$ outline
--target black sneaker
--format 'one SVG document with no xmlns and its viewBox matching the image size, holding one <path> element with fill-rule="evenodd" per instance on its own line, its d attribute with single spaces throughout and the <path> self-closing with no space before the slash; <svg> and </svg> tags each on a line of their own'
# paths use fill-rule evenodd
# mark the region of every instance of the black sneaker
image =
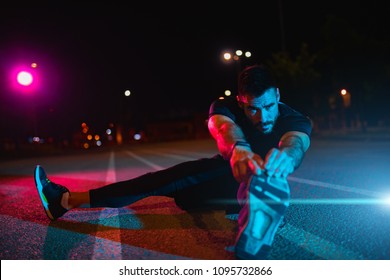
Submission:
<svg viewBox="0 0 390 280">
<path fill-rule="evenodd" d="M 48 179 L 44 170 L 41 166 L 37 165 L 34 172 L 35 184 L 39 194 L 42 204 L 47 215 L 50 220 L 55 220 L 65 214 L 68 210 L 61 206 L 61 200 L 63 194 L 70 191 L 66 187 L 56 184 L 52 182 Z"/>
<path fill-rule="evenodd" d="M 270 177 L 263 173 L 260 175 L 252 176 L 249 181 L 247 206 L 247 216 L 245 221 L 239 230 L 236 241 L 235 254 L 238 259 L 265 259 L 269 252 L 277 230 L 283 219 L 286 210 L 289 205 L 290 193 L 290 189 L 287 180 L 283 178 Z M 262 227 L 264 223 L 268 223 L 268 226 Z"/>
</svg>

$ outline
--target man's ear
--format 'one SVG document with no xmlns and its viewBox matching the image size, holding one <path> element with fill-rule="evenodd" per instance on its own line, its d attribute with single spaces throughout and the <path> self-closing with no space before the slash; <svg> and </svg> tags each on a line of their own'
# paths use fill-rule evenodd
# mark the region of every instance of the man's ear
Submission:
<svg viewBox="0 0 390 280">
<path fill-rule="evenodd" d="M 243 107 L 242 101 L 241 101 L 239 96 L 237 95 L 236 94 L 236 99 L 238 104 L 240 108 L 244 108 Z"/>
<path fill-rule="evenodd" d="M 276 97 L 278 103 L 280 99 L 280 95 L 279 88 L 276 88 Z"/>
</svg>

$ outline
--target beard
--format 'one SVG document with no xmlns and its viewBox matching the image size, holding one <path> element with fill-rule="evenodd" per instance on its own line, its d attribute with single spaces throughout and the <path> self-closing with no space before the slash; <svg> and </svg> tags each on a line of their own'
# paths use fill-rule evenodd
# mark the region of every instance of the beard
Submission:
<svg viewBox="0 0 390 280">
<path fill-rule="evenodd" d="M 267 122 L 265 123 L 258 123 L 256 126 L 257 130 L 263 134 L 270 134 L 273 130 L 275 123 L 276 122 Z"/>
<path fill-rule="evenodd" d="M 264 122 L 259 122 L 255 124 L 256 129 L 261 133 L 265 135 L 270 134 L 272 133 L 276 123 L 277 119 L 277 117 L 275 117 L 275 119 Z"/>
</svg>

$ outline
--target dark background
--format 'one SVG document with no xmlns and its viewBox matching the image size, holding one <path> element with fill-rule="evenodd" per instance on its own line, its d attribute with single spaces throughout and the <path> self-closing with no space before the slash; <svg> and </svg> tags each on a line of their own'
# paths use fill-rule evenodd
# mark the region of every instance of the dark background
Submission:
<svg viewBox="0 0 390 280">
<path fill-rule="evenodd" d="M 112 2 L 107 3 L 89 2 L 44 4 L 40 3 L 3 6 L 0 10 L 0 119 L 0 138 L 22 138 L 32 134 L 32 119 L 36 118 L 41 135 L 59 139 L 68 137 L 80 128 L 81 122 L 86 122 L 97 130 L 105 129 L 109 123 L 122 123 L 140 130 L 149 123 L 190 119 L 199 115 L 206 116 L 211 101 L 223 95 L 224 90 L 230 88 L 235 94 L 236 78 L 239 69 L 248 64 L 263 63 L 270 65 L 280 81 L 281 99 L 305 113 L 315 121 L 317 129 L 330 129 L 329 117 L 340 105 L 340 88 L 348 88 L 352 97 L 351 115 L 368 126 L 389 125 L 389 120 L 390 40 L 388 11 L 384 1 L 276 1 L 239 1 L 235 6 L 226 2 L 206 2 L 158 3 Z M 8 73 L 13 64 L 37 62 L 41 81 L 40 88 L 27 94 L 11 88 Z M 223 50 L 251 50 L 252 57 L 229 65 L 221 59 Z M 127 89 L 131 90 L 131 96 L 126 98 L 122 93 Z"/>
</svg>

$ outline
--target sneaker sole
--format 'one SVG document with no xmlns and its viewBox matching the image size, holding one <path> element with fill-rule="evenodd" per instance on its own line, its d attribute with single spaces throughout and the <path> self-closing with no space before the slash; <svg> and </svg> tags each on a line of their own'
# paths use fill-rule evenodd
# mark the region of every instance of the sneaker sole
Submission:
<svg viewBox="0 0 390 280">
<path fill-rule="evenodd" d="M 263 173 L 261 175 L 253 176 L 249 180 L 248 213 L 248 218 L 238 234 L 236 245 L 236 257 L 240 259 L 263 259 L 267 256 L 277 230 L 283 219 L 285 212 L 289 205 L 290 189 L 287 180 L 268 176 Z M 260 232 L 260 227 L 265 218 L 270 223 L 266 229 Z"/>
<path fill-rule="evenodd" d="M 36 167 L 35 169 L 34 176 L 35 184 L 40 198 L 41 202 L 46 214 L 50 220 L 55 220 L 48 207 L 49 207 L 49 205 L 45 196 L 43 193 L 43 188 L 39 175 L 39 167 Z"/>
</svg>

